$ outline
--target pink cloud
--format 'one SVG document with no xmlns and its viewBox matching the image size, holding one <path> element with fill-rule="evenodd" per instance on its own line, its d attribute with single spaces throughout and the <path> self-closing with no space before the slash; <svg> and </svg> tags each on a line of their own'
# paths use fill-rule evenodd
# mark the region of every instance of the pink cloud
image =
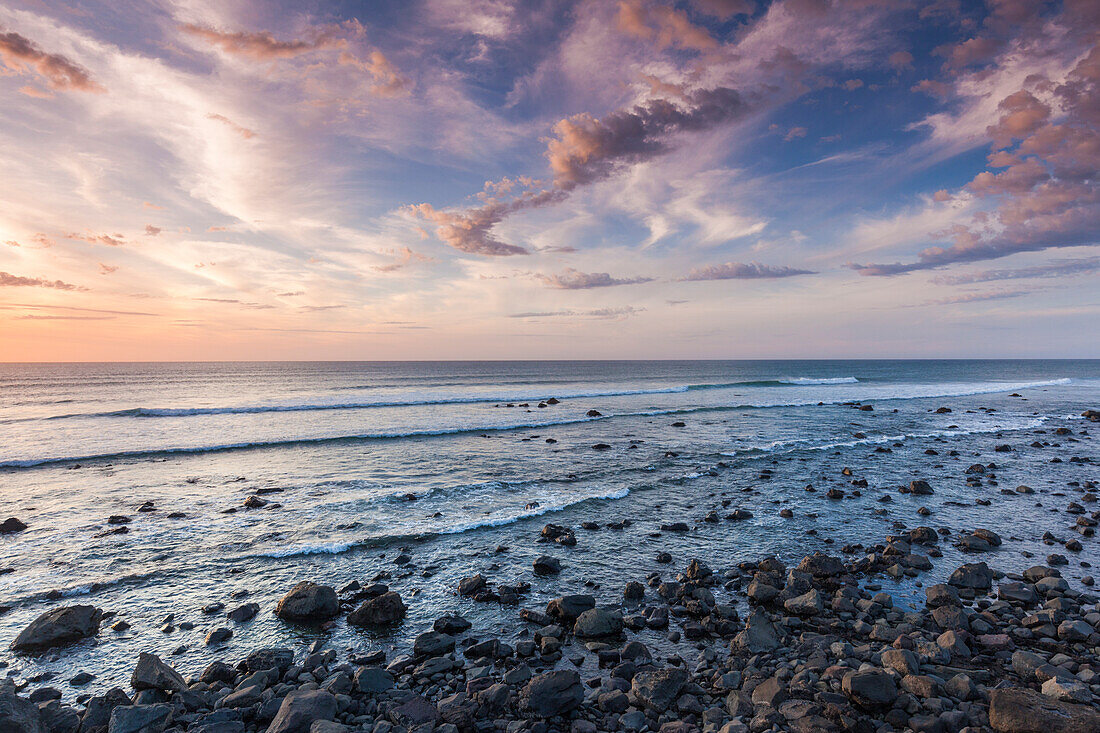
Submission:
<svg viewBox="0 0 1100 733">
<path fill-rule="evenodd" d="M 98 244 L 115 247 L 125 246 L 124 238 L 122 234 L 106 235 L 85 234 L 71 233 L 64 236 L 68 239 L 82 241 L 93 244 Z"/>
<path fill-rule="evenodd" d="M 0 287 L 41 287 L 69 291 L 86 290 L 84 288 L 59 280 L 52 281 L 41 278 L 34 278 L 14 275 L 6 272 L 0 271 Z"/>
<path fill-rule="evenodd" d="M 27 38 L 15 32 L 0 33 L 0 62 L 15 72 L 33 71 L 43 78 L 51 89 L 62 91 L 70 90 L 90 92 L 104 92 L 103 87 L 93 81 L 88 71 L 66 57 L 59 54 L 47 53 Z M 25 92 L 35 96 L 42 96 L 36 93 Z"/>
<path fill-rule="evenodd" d="M 250 139 L 255 136 L 255 132 L 238 124 L 221 114 L 209 113 L 206 118 L 223 123 L 243 138 Z"/>
<path fill-rule="evenodd" d="M 346 40 L 335 36 L 331 29 L 318 30 L 314 29 L 313 38 L 307 40 L 297 39 L 284 41 L 276 39 L 270 32 L 230 32 L 193 24 L 183 24 L 182 30 L 228 53 L 263 61 L 290 58 L 323 49 L 342 48 L 346 45 Z"/>
<path fill-rule="evenodd" d="M 550 275 L 536 274 L 535 277 L 551 288 L 572 290 L 597 288 L 650 282 L 654 278 L 646 277 L 624 278 L 616 278 L 607 273 L 587 273 L 571 268 L 567 268 L 563 273 Z"/>
<path fill-rule="evenodd" d="M 693 0 L 692 4 L 697 12 L 715 17 L 721 20 L 727 20 L 736 15 L 752 15 L 755 10 L 755 3 L 750 0 Z"/>
<path fill-rule="evenodd" d="M 620 0 L 618 5 L 617 26 L 623 33 L 644 40 L 655 40 L 659 48 L 675 47 L 699 51 L 711 50 L 717 47 L 717 42 L 706 29 L 692 23 L 685 12 L 665 5 L 652 6 L 642 0 Z"/>
</svg>

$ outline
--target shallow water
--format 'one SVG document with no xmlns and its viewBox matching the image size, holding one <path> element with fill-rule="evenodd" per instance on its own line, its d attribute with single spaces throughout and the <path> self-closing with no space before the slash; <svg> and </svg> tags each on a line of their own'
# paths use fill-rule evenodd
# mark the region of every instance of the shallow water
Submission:
<svg viewBox="0 0 1100 733">
<path fill-rule="evenodd" d="M 119 613 L 133 628 L 42 657 L 0 656 L 18 678 L 53 671 L 56 686 L 80 669 L 98 675 L 89 690 L 124 683 L 139 650 L 158 651 L 185 672 L 196 672 L 212 658 L 235 658 L 258 646 L 327 639 L 337 649 L 400 646 L 447 609 L 465 612 L 482 632 L 517 633 L 517 611 L 460 599 L 453 590 L 460 578 L 481 571 L 496 582 L 524 579 L 533 583 L 527 607 L 595 582 L 601 602 L 618 601 L 623 584 L 657 570 L 670 575 L 698 556 L 719 570 L 770 553 L 792 561 L 810 551 L 880 541 L 899 523 L 961 530 L 987 526 L 1007 538 L 1004 546 L 982 558 L 1001 570 L 1021 570 L 1053 551 L 1039 541 L 1045 530 L 1068 539 L 1073 517 L 1058 512 L 1100 476 L 1095 463 L 1069 462 L 1072 457 L 1100 460 L 1082 410 L 1100 407 L 1100 361 L 315 363 L 0 365 L 0 514 L 22 518 L 30 529 L 0 539 L 0 600 L 13 609 L 0 617 L 3 648 L 35 615 L 64 602 L 90 603 Z M 385 571 L 410 606 L 410 618 L 398 628 L 372 634 L 338 624 L 329 631 L 289 626 L 270 615 L 276 600 L 300 579 L 341 584 Z M 200 612 L 215 600 L 236 606 L 235 590 L 263 608 L 258 618 L 240 627 Z M 545 521 L 574 526 L 579 538 L 574 549 L 535 542 Z M 995 462 L 997 486 L 966 487 L 964 469 L 976 462 Z M 1092 539 L 1063 572 L 1073 583 L 1100 559 Z M 566 570 L 557 578 L 535 578 L 530 562 L 544 552 L 561 558 Z M 852 490 L 844 466 L 869 482 L 861 497 L 826 500 L 829 487 Z M 947 544 L 926 581 L 942 577 L 964 560 Z M 225 649 L 203 647 L 205 632 L 220 624 L 235 628 Z M 755 512 L 751 521 L 702 522 L 711 508 L 725 514 L 739 506 Z M 634 520 L 627 530 L 581 531 L 582 520 Z M 935 486 L 935 496 L 912 497 L 895 491 L 917 477 Z M 258 489 L 282 489 L 263 497 L 280 508 L 244 509 L 243 500 Z M 128 534 L 103 536 L 109 515 L 131 516 Z M 903 602 L 921 591 L 913 582 L 883 582 Z M 195 630 L 161 633 L 162 618 L 195 622 Z M 1031 485 L 1037 494 L 1003 496 L 999 488 Z M 688 533 L 657 532 L 671 520 L 693 526 Z M 675 555 L 671 568 L 653 562 L 660 549 Z M 413 557 L 408 569 L 392 563 L 403 550 Z M 851 401 L 872 403 L 872 413 L 842 404 Z M 1071 427 L 1074 436 L 1054 437 L 1057 427 Z M 150 500 L 156 511 L 136 511 Z M 1006 442 L 1014 452 L 993 453 Z M 893 503 L 876 501 L 889 490 Z"/>
</svg>

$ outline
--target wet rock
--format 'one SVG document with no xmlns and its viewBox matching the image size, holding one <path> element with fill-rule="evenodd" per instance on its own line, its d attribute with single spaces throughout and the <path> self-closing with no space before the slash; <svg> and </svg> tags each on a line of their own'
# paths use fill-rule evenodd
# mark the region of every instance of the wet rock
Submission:
<svg viewBox="0 0 1100 733">
<path fill-rule="evenodd" d="M 172 714 L 171 705 L 161 704 L 116 706 L 111 712 L 109 727 L 109 733 L 160 733 L 166 729 Z"/>
<path fill-rule="evenodd" d="M 54 609 L 42 614 L 23 630 L 11 644 L 11 650 L 21 653 L 32 653 L 73 643 L 97 634 L 103 614 L 101 610 L 89 605 L 75 605 Z"/>
<path fill-rule="evenodd" d="M 679 667 L 671 667 L 662 669 L 636 673 L 632 681 L 630 695 L 636 705 L 661 713 L 667 710 L 677 698 L 688 679 L 687 671 Z"/>
<path fill-rule="evenodd" d="M 537 557 L 533 564 L 533 569 L 536 574 L 543 575 L 555 575 L 561 573 L 561 564 L 559 560 L 551 556 L 544 555 Z"/>
<path fill-rule="evenodd" d="M 752 654 L 756 654 L 773 650 L 779 646 L 779 640 L 777 631 L 762 609 L 756 608 L 747 619 L 745 628 L 735 637 L 733 645 Z"/>
<path fill-rule="evenodd" d="M 47 729 L 40 718 L 38 706 L 29 700 L 19 697 L 16 693 L 14 683 L 10 680 L 3 680 L 0 684 L 0 730 L 12 733 L 47 733 Z"/>
<path fill-rule="evenodd" d="M 219 627 L 210 631 L 205 638 L 205 644 L 208 646 L 220 644 L 229 640 L 233 634 L 231 630 L 223 627 Z"/>
<path fill-rule="evenodd" d="M 548 602 L 546 613 L 551 617 L 572 623 L 585 611 L 595 608 L 595 600 L 591 595 L 581 594 L 573 594 L 553 599 Z"/>
<path fill-rule="evenodd" d="M 520 694 L 521 706 L 538 717 L 547 718 L 565 713 L 577 707 L 584 698 L 584 690 L 578 673 L 571 670 L 556 670 L 531 678 Z"/>
<path fill-rule="evenodd" d="M 365 601 L 357 608 L 348 615 L 348 624 L 363 626 L 370 626 L 390 624 L 403 619 L 408 609 L 397 592 L 388 591 L 383 594 Z"/>
<path fill-rule="evenodd" d="M 311 725 L 314 721 L 333 720 L 337 713 L 338 705 L 336 697 L 324 690 L 296 690 L 289 693 L 285 698 L 267 729 L 267 733 L 308 733 Z"/>
<path fill-rule="evenodd" d="M 137 664 L 131 676 L 131 686 L 136 690 L 182 691 L 187 689 L 186 681 L 175 669 L 161 661 L 159 657 L 153 654 L 142 652 L 139 656 Z"/>
<path fill-rule="evenodd" d="M 339 600 L 335 590 L 330 586 L 304 581 L 299 583 L 278 602 L 275 611 L 276 615 L 283 620 L 294 622 L 316 622 L 325 621 L 339 614 Z"/>
<path fill-rule="evenodd" d="M 990 695 L 989 724 L 996 733 L 1079 733 L 1083 731 L 1100 731 L 1100 713 L 1088 706 L 1056 701 L 1030 690 L 1015 688 L 993 690 Z"/>
<path fill-rule="evenodd" d="M 377 667 L 362 667 L 355 671 L 353 682 L 353 689 L 366 694 L 375 694 L 394 688 L 394 675 L 387 670 Z"/>
<path fill-rule="evenodd" d="M 820 552 L 816 552 L 811 555 L 804 557 L 796 568 L 801 572 L 809 573 L 816 577 L 829 577 L 841 574 L 845 571 L 843 562 L 838 558 Z"/>
<path fill-rule="evenodd" d="M 981 591 L 988 591 L 992 588 L 993 573 L 985 562 L 962 565 L 951 574 L 948 583 L 953 586 Z"/>
<path fill-rule="evenodd" d="M 17 518 L 13 517 L 9 517 L 9 518 L 0 523 L 0 535 L 13 534 L 27 529 L 28 525 Z"/>
<path fill-rule="evenodd" d="M 260 609 L 259 605 L 255 603 L 246 603 L 228 612 L 227 617 L 232 621 L 239 623 L 247 622 L 256 616 Z"/>
<path fill-rule="evenodd" d="M 571 529 L 551 523 L 544 526 L 541 532 L 542 538 L 566 546 L 575 546 L 577 542 L 574 533 Z"/>
<path fill-rule="evenodd" d="M 927 481 L 921 480 L 915 480 L 910 482 L 909 487 L 909 493 L 915 495 L 929 495 L 934 494 L 934 490 Z"/>
<path fill-rule="evenodd" d="M 463 596 L 473 596 L 487 587 L 487 581 L 480 573 L 476 575 L 464 578 L 459 582 L 458 589 L 459 594 Z"/>
<path fill-rule="evenodd" d="M 583 612 L 578 616 L 574 626 L 574 634 L 580 638 L 600 638 L 617 636 L 621 634 L 623 629 L 623 618 L 621 612 L 602 609 L 593 608 Z"/>
<path fill-rule="evenodd" d="M 414 639 L 413 648 L 413 654 L 417 657 L 436 657 L 453 651 L 455 647 L 455 640 L 452 636 L 433 631 L 420 634 Z"/>
</svg>

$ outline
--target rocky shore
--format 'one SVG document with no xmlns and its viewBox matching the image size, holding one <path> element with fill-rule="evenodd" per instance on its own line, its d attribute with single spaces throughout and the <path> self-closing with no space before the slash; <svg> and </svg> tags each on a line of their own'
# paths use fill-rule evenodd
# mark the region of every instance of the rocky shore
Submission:
<svg viewBox="0 0 1100 733">
<path fill-rule="evenodd" d="M 322 641 L 303 648 L 263 648 L 215 662 L 187 677 L 153 653 L 139 654 L 128 687 L 82 694 L 72 703 L 45 680 L 0 682 L 0 733 L 346 733 L 596 733 L 729 733 L 777 731 L 1076 733 L 1100 730 L 1100 599 L 1089 591 L 1091 576 L 1073 588 L 1058 569 L 1092 540 L 1100 518 L 1092 481 L 1083 481 L 1061 512 L 1042 515 L 1053 522 L 1043 540 L 1058 551 L 1019 574 L 998 571 L 995 551 L 1003 540 L 992 530 L 900 526 L 876 546 L 845 545 L 832 554 L 816 552 L 789 566 L 776 557 L 692 559 L 677 572 L 667 552 L 656 555 L 652 572 L 615 590 L 580 588 L 536 608 L 525 602 L 528 583 L 503 583 L 480 574 L 462 579 L 454 596 L 497 605 L 523 625 L 515 634 L 477 627 L 458 613 L 439 617 L 400 654 L 328 649 Z M 230 648 L 234 624 L 248 623 L 260 613 L 273 613 L 285 623 L 324 627 L 339 620 L 370 630 L 402 625 L 416 598 L 372 581 L 336 587 L 306 580 L 292 587 L 273 609 L 253 603 L 212 604 L 201 611 L 212 623 L 204 641 L 212 648 Z M 57 653 L 126 621 L 89 604 L 54 607 L 30 624 L 10 645 L 19 654 Z M 883 578 L 921 578 L 948 543 L 973 556 L 942 583 L 926 584 L 924 604 L 902 609 L 882 587 Z M 548 523 L 532 541 L 572 547 L 589 540 L 575 528 Z M 642 641 L 643 633 L 691 643 L 694 655 L 668 654 Z M 548 553 L 535 559 L 530 573 L 555 577 L 562 565 Z M 736 523 L 752 515 L 741 508 L 711 513 L 699 521 Z M 919 496 L 936 492 L 927 481 L 915 480 L 900 491 Z M 967 472 L 978 484 L 996 468 L 977 462 Z M 687 532 L 689 525 L 676 521 L 659 526 L 661 532 Z M 1026 495 L 1025 486 L 1003 491 Z"/>
</svg>

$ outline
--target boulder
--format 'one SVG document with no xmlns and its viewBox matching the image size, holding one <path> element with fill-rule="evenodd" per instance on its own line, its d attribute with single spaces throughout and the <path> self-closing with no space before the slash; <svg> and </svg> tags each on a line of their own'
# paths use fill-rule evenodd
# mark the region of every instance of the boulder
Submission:
<svg viewBox="0 0 1100 733">
<path fill-rule="evenodd" d="M 810 589 L 809 591 L 796 597 L 787 599 L 784 603 L 784 608 L 791 613 L 800 616 L 813 616 L 819 614 L 823 609 L 824 605 L 820 593 L 815 589 Z"/>
<path fill-rule="evenodd" d="M 160 733 L 166 729 L 172 714 L 172 707 L 166 703 L 147 705 L 124 705 L 115 707 L 111 712 L 110 721 L 108 728 L 109 733 Z"/>
<path fill-rule="evenodd" d="M 413 648 L 413 654 L 417 657 L 433 657 L 442 655 L 454 650 L 455 646 L 455 640 L 452 636 L 434 631 L 429 631 L 419 635 L 414 639 Z"/>
<path fill-rule="evenodd" d="M 101 610 L 89 605 L 75 605 L 54 609 L 41 615 L 23 630 L 11 644 L 11 649 L 16 652 L 23 653 L 39 652 L 50 648 L 70 644 L 98 634 L 102 614 Z"/>
<path fill-rule="evenodd" d="M 992 586 L 993 573 L 985 562 L 963 564 L 951 574 L 948 583 L 953 586 L 981 591 L 989 591 Z"/>
<path fill-rule="evenodd" d="M 2 522 L 0 525 L 0 535 L 16 533 L 27 529 L 27 525 L 16 517 L 10 517 Z"/>
<path fill-rule="evenodd" d="M 916 495 L 930 495 L 934 493 L 934 491 L 928 482 L 923 480 L 915 480 L 910 482 L 909 487 L 909 493 Z"/>
<path fill-rule="evenodd" d="M 13 681 L 5 678 L 0 684 L 0 731 L 7 733 L 47 733 L 47 729 L 40 717 L 38 707 L 32 702 L 17 695 Z"/>
<path fill-rule="evenodd" d="M 533 569 L 536 574 L 545 575 L 555 575 L 561 572 L 561 564 L 559 560 L 553 557 L 546 555 L 541 555 L 533 563 Z"/>
<path fill-rule="evenodd" d="M 842 690 L 854 703 L 866 709 L 881 709 L 890 707 L 899 694 L 893 678 L 886 672 L 882 670 L 874 669 L 848 672 L 842 679 Z"/>
<path fill-rule="evenodd" d="M 188 689 L 186 681 L 175 669 L 164 663 L 157 655 L 141 652 L 131 677 L 131 686 L 136 690 L 181 691 Z"/>
<path fill-rule="evenodd" d="M 578 616 L 574 626 L 574 634 L 580 638 L 598 638 L 618 636 L 623 631 L 623 618 L 621 612 L 596 608 L 592 608 L 583 612 Z"/>
<path fill-rule="evenodd" d="M 553 599 L 548 602 L 546 611 L 549 616 L 565 621 L 573 622 L 585 611 L 595 608 L 595 600 L 593 596 L 584 594 L 574 594 Z"/>
<path fill-rule="evenodd" d="M 356 670 L 353 681 L 354 688 L 362 693 L 374 694 L 391 689 L 394 685 L 394 675 L 387 670 L 377 667 L 362 667 Z"/>
<path fill-rule="evenodd" d="M 283 620 L 294 622 L 319 622 L 329 620 L 339 614 L 339 600 L 335 590 L 330 586 L 316 584 L 305 580 L 295 586 L 278 603 L 275 610 L 276 615 Z"/>
<path fill-rule="evenodd" d="M 336 715 L 338 706 L 336 697 L 324 690 L 294 690 L 285 697 L 276 714 L 267 729 L 267 733 L 308 733 L 313 722 L 320 720 L 332 720 Z"/>
<path fill-rule="evenodd" d="M 646 708 L 659 713 L 664 713 L 677 698 L 681 690 L 688 681 L 689 675 L 687 671 L 679 666 L 636 673 L 632 681 L 630 695 L 637 706 Z"/>
<path fill-rule="evenodd" d="M 349 624 L 361 626 L 369 626 L 390 624 L 403 619 L 408 610 L 398 593 L 394 591 L 388 591 L 381 595 L 364 601 L 360 606 L 350 613 L 347 620 Z"/>
<path fill-rule="evenodd" d="M 760 609 L 755 609 L 746 621 L 746 627 L 735 638 L 733 644 L 751 654 L 756 654 L 773 650 L 779 646 L 779 640 L 777 631 L 765 613 Z"/>
<path fill-rule="evenodd" d="M 804 557 L 796 569 L 802 572 L 809 573 L 816 577 L 829 577 L 841 574 L 846 571 L 843 562 L 837 558 L 820 552 L 816 552 L 811 555 Z"/>
<path fill-rule="evenodd" d="M 577 707 L 584 698 L 584 690 L 578 672 L 571 670 L 556 670 L 533 677 L 522 690 L 520 697 L 522 706 L 538 717 L 547 718 L 565 713 Z"/>
<path fill-rule="evenodd" d="M 487 587 L 487 580 L 480 574 L 476 574 L 463 579 L 459 582 L 458 589 L 459 594 L 463 596 L 473 596 Z"/>
<path fill-rule="evenodd" d="M 1009 688 L 992 690 L 990 699 L 989 722 L 992 729 L 998 733 L 1082 733 L 1086 731 L 1100 731 L 1100 712 L 1088 706 L 1056 701 L 1039 693 L 1025 689 Z"/>
</svg>

